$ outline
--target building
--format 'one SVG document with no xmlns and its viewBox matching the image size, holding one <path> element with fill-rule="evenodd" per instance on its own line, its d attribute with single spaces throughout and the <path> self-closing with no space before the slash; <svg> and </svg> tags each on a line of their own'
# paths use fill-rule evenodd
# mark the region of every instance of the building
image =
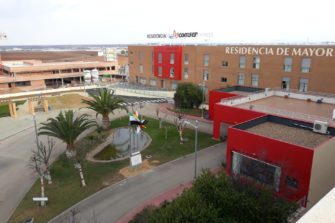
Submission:
<svg viewBox="0 0 335 223">
<path fill-rule="evenodd" d="M 334 176 L 335 164 L 333 160 L 335 156 L 335 121 L 333 117 L 335 106 L 335 98 L 301 93 L 288 93 L 284 90 L 261 89 L 237 86 L 210 92 L 210 115 L 214 122 L 213 127 L 213 137 L 218 139 L 226 134 L 228 138 L 226 156 L 226 169 L 228 174 L 255 181 L 270 188 L 279 195 L 296 202 L 305 207 L 310 208 L 330 190 L 335 186 L 335 180 Z"/>
<path fill-rule="evenodd" d="M 0 74 L 0 90 L 18 89 L 21 90 L 43 89 L 49 87 L 62 86 L 72 84 L 79 84 L 83 82 L 83 76 L 84 70 L 90 70 L 97 69 L 101 78 L 105 75 L 116 75 L 118 72 L 118 62 L 88 61 L 55 62 L 43 62 L 39 60 L 21 60 L 19 61 L 2 61 L 2 74 Z"/>
<path fill-rule="evenodd" d="M 163 46 L 136 45 L 128 47 L 130 70 L 130 82 L 162 88 L 175 89 L 178 83 L 187 82 L 192 82 L 201 86 L 207 91 L 224 87 L 237 85 L 260 88 L 276 88 L 288 90 L 335 93 L 335 64 L 335 49 L 334 45 L 214 45 L 191 45 L 177 46 L 175 45 Z"/>
</svg>

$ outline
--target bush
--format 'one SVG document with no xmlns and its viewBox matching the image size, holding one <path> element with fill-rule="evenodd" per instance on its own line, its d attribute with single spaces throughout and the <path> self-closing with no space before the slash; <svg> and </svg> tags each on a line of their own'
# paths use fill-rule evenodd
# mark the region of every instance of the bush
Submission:
<svg viewBox="0 0 335 223">
<path fill-rule="evenodd" d="M 273 195 L 272 191 L 260 188 L 245 182 L 240 182 L 232 179 L 222 173 L 216 176 L 206 171 L 193 183 L 193 187 L 185 192 L 171 203 L 165 203 L 158 208 L 151 207 L 138 214 L 131 222 L 193 222 L 206 222 L 247 223 L 251 222 L 266 223 L 266 222 L 277 223 L 287 222 L 287 218 L 297 209 L 297 205 L 279 198 Z"/>
<path fill-rule="evenodd" d="M 200 87 L 191 83 L 181 83 L 183 84 L 178 84 L 175 95 L 174 96 L 175 106 L 178 108 L 194 108 L 195 106 L 197 109 L 202 102 L 203 100 L 203 93 Z"/>
</svg>

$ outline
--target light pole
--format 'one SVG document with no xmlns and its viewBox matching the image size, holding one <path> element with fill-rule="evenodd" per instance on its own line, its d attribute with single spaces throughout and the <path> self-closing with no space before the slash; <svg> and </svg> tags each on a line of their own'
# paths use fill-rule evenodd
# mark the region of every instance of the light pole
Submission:
<svg viewBox="0 0 335 223">
<path fill-rule="evenodd" d="M 197 123 L 195 125 L 192 123 L 188 121 L 185 121 L 185 124 L 187 124 L 195 128 L 195 154 L 194 169 L 194 179 L 198 178 L 197 177 L 197 148 L 198 144 L 197 146 L 198 136 L 198 120 L 194 121 Z"/>
<path fill-rule="evenodd" d="M 202 118 L 204 118 L 204 106 L 206 98 L 205 95 L 205 80 L 203 80 L 202 86 L 203 100 L 202 104 L 203 104 L 201 111 L 202 113 Z"/>
</svg>

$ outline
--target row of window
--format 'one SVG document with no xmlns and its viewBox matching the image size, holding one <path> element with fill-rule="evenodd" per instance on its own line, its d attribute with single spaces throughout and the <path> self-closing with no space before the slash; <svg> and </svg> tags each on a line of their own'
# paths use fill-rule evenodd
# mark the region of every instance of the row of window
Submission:
<svg viewBox="0 0 335 223">
<path fill-rule="evenodd" d="M 310 72 L 311 64 L 311 59 L 309 58 L 303 58 L 301 64 L 301 69 L 300 69 L 302 73 L 308 73 Z M 285 57 L 284 59 L 283 70 L 286 72 L 291 72 L 292 70 L 293 62 L 293 58 L 291 57 Z M 260 65 L 261 61 L 259 56 L 254 56 L 253 59 L 252 68 L 256 69 L 260 69 Z M 239 63 L 239 68 L 243 69 L 246 68 L 246 56 L 240 56 Z M 208 66 L 209 64 L 209 55 L 205 54 L 207 55 L 204 55 L 204 66 Z M 188 54 L 184 54 L 184 65 L 188 65 L 189 63 Z M 158 55 L 158 63 L 162 64 L 162 55 L 160 52 Z M 170 64 L 174 64 L 174 54 L 170 54 Z M 229 64 L 228 61 L 222 61 L 222 66 L 227 68 Z M 139 72 L 143 74 L 143 66 L 141 63 L 139 66 Z"/>
<path fill-rule="evenodd" d="M 299 91 L 303 92 L 307 92 L 308 90 L 309 80 L 305 78 L 300 78 L 298 87 Z M 290 81 L 291 81 L 289 77 L 284 77 L 282 78 L 281 87 L 282 89 L 289 90 L 290 88 Z M 259 75 L 257 74 L 251 74 L 251 86 L 256 87 L 260 86 L 259 85 Z M 244 73 L 238 73 L 237 85 L 242 85 L 240 86 L 246 85 L 246 78 Z M 150 86 L 156 87 L 157 83 L 157 79 L 150 79 Z M 144 85 L 146 85 L 148 80 L 144 77 L 140 77 L 140 78 L 139 82 Z M 176 89 L 177 85 L 178 84 L 174 82 L 170 84 L 172 89 Z M 228 78 L 226 77 L 221 77 L 221 82 L 228 82 Z M 208 72 L 207 74 L 207 81 L 208 79 Z"/>
<path fill-rule="evenodd" d="M 305 78 L 300 78 L 298 87 L 299 91 L 303 92 L 307 92 L 308 90 L 308 88 L 309 80 Z M 282 89 L 289 90 L 290 88 L 290 78 L 288 77 L 284 77 L 282 78 L 281 87 Z M 260 86 L 259 85 L 259 75 L 257 74 L 251 74 L 251 86 L 256 87 Z M 239 73 L 237 81 L 237 85 L 245 85 L 245 74 L 243 73 Z M 228 82 L 228 78 L 226 77 L 221 77 L 221 82 Z"/>
<path fill-rule="evenodd" d="M 147 85 L 147 79 L 144 77 L 140 77 L 139 79 L 139 83 L 143 85 Z M 152 87 L 157 87 L 157 80 L 155 79 L 150 79 L 149 84 Z M 174 90 L 177 88 L 178 83 L 174 82 L 172 82 L 171 85 L 171 89 Z M 161 87 L 163 88 L 165 87 L 164 80 L 161 80 Z"/>
</svg>

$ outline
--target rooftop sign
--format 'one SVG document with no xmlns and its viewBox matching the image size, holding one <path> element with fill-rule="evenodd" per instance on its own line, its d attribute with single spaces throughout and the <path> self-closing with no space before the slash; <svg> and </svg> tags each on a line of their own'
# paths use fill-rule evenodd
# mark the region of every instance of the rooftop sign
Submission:
<svg viewBox="0 0 335 223">
<path fill-rule="evenodd" d="M 225 50 L 226 54 L 230 54 L 251 55 L 265 55 L 286 56 L 304 56 L 308 57 L 313 56 L 321 57 L 324 56 L 328 57 L 332 57 L 333 55 L 334 48 L 324 47 L 251 47 L 229 46 L 225 48 Z"/>
<path fill-rule="evenodd" d="M 190 32 L 177 32 L 174 30 L 172 34 L 161 33 L 159 34 L 147 34 L 147 38 L 161 38 L 159 39 L 166 38 L 174 39 L 181 38 L 188 38 L 205 37 L 212 37 L 213 35 L 212 33 L 208 33 Z"/>
</svg>

